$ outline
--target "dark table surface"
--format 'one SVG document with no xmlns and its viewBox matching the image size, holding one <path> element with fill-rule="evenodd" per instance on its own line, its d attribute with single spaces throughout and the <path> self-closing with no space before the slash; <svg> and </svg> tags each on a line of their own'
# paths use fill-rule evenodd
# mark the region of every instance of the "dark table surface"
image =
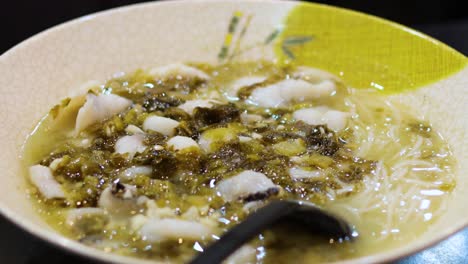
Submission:
<svg viewBox="0 0 468 264">
<path fill-rule="evenodd" d="M 4 218 L 0 214 L 0 263 L 26 263 L 30 264 L 39 263 L 47 263 L 51 264 L 60 263 L 65 263 L 69 264 L 78 263 L 93 263 L 88 260 L 71 254 L 59 249 L 53 247 L 26 233 Z M 468 228 L 467 228 L 435 246 L 414 255 L 401 260 L 395 263 L 404 264 L 417 264 L 448 263 L 452 264 L 463 263 L 468 263 Z M 466 55 L 468 55 L 468 20 L 460 20 L 454 22 L 438 24 L 413 25 L 413 27 L 422 31 L 450 45 Z"/>
<path fill-rule="evenodd" d="M 14 263 L 37 264 L 45 263 L 50 264 L 63 264 L 94 263 L 87 259 L 82 258 L 53 247 L 26 233 L 5 219 L 0 217 L 0 263 Z M 441 263 L 448 264 L 457 264 L 468 263 L 468 228 L 467 228 L 435 246 L 409 257 L 396 262 L 398 264 L 437 264 Z"/>
</svg>

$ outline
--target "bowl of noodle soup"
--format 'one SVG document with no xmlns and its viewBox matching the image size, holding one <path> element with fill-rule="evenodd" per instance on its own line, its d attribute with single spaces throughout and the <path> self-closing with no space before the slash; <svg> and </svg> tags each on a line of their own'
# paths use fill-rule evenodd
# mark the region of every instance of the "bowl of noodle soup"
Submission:
<svg viewBox="0 0 468 264">
<path fill-rule="evenodd" d="M 338 241 L 319 243 L 307 236 L 264 233 L 244 247 L 233 262 L 285 262 L 292 257 L 300 257 L 305 262 L 371 263 L 391 261 L 427 248 L 467 226 L 468 166 L 465 162 L 468 144 L 464 136 L 468 123 L 465 117 L 468 87 L 468 66 L 466 57 L 440 42 L 413 30 L 379 18 L 335 7 L 291 1 L 204 1 L 161 2 L 133 5 L 86 16 L 52 28 L 25 41 L 0 56 L 0 63 L 3 115 L 0 202 L 0 212 L 24 229 L 48 242 L 84 256 L 115 263 L 153 263 L 157 261 L 185 262 L 257 207 L 271 199 L 305 199 L 348 220 L 355 228 L 356 242 Z M 92 214 L 91 223 L 75 224 Z M 163 188 L 147 188 L 157 184 Z"/>
</svg>

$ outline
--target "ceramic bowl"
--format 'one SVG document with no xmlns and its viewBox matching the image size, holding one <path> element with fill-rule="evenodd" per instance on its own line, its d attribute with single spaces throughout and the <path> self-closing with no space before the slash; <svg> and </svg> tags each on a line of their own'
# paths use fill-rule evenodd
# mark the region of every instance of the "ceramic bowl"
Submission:
<svg viewBox="0 0 468 264">
<path fill-rule="evenodd" d="M 48 242 L 82 255 L 115 263 L 153 263 L 110 254 L 90 248 L 62 236 L 50 228 L 36 213 L 25 192 L 25 176 L 20 166 L 22 144 L 40 118 L 60 99 L 70 94 L 88 80 L 103 80 L 118 72 L 182 61 L 221 63 L 231 60 L 264 59 L 283 61 L 295 61 L 299 64 L 322 68 L 339 76 L 352 86 L 376 89 L 411 105 L 422 112 L 449 142 L 458 161 L 457 185 L 443 216 L 420 238 L 389 251 L 349 261 L 353 262 L 387 262 L 415 252 L 432 245 L 466 226 L 468 219 L 468 140 L 464 135 L 468 128 L 467 108 L 468 104 L 468 74 L 467 59 L 449 47 L 418 32 L 394 23 L 364 14 L 328 6 L 289 1 L 211 1 L 204 0 L 148 3 L 119 8 L 83 17 L 52 28 L 21 43 L 0 57 L 0 118 L 1 122 L 0 141 L 2 148 L 0 155 L 0 212 L 22 228 Z"/>
</svg>

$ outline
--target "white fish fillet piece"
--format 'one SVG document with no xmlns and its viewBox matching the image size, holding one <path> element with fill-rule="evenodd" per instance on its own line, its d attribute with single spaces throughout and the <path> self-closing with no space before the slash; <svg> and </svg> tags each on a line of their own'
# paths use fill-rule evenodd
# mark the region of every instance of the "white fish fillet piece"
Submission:
<svg viewBox="0 0 468 264">
<path fill-rule="evenodd" d="M 106 187 L 103 191 L 98 201 L 98 206 L 103 209 L 110 213 L 115 214 L 126 214 L 137 209 L 136 199 L 132 199 L 131 197 L 127 198 L 123 198 L 117 197 L 112 194 L 111 187 Z M 132 192 L 132 186 L 124 184 L 127 189 L 126 193 Z"/>
<path fill-rule="evenodd" d="M 138 127 L 134 125 L 128 125 L 125 129 L 126 132 L 130 134 L 144 134 L 144 131 L 142 130 Z"/>
<path fill-rule="evenodd" d="M 297 67 L 296 71 L 292 74 L 292 77 L 298 79 L 302 79 L 309 82 L 316 83 L 323 82 L 321 81 L 328 80 L 339 80 L 339 78 L 328 72 L 315 68 L 300 66 L 301 67 Z"/>
<path fill-rule="evenodd" d="M 249 97 L 249 102 L 262 107 L 282 107 L 288 105 L 286 104 L 293 101 L 302 102 L 323 97 L 330 96 L 336 91 L 335 83 L 329 80 L 325 80 L 319 83 L 314 84 L 300 79 L 287 79 L 267 86 L 255 89 Z"/>
<path fill-rule="evenodd" d="M 178 77 L 193 78 L 197 78 L 201 80 L 209 80 L 210 76 L 201 70 L 181 63 L 176 63 L 151 69 L 148 74 L 152 75 L 156 80 L 163 80 L 171 77 L 175 77 L 180 76 Z"/>
<path fill-rule="evenodd" d="M 229 99 L 237 99 L 238 97 L 238 91 L 242 88 L 248 86 L 250 86 L 264 82 L 267 78 L 264 76 L 247 76 L 236 80 L 229 85 L 229 89 L 225 94 L 228 98 Z"/>
<path fill-rule="evenodd" d="M 216 189 L 220 194 L 225 201 L 233 201 L 241 197 L 256 193 L 265 191 L 271 188 L 277 187 L 271 180 L 262 173 L 257 172 L 250 170 L 246 170 L 232 177 L 225 179 L 218 183 Z"/>
<path fill-rule="evenodd" d="M 174 129 L 179 125 L 179 122 L 175 120 L 169 118 L 158 116 L 151 116 L 146 118 L 143 124 L 143 129 L 146 131 L 150 130 L 158 132 L 164 135 L 168 135 L 169 136 L 174 134 L 175 133 Z"/>
<path fill-rule="evenodd" d="M 350 114 L 346 112 L 339 111 L 327 108 L 328 107 L 317 107 L 313 108 L 307 108 L 298 110 L 293 113 L 293 117 L 297 120 L 300 120 L 310 125 L 325 125 L 336 132 L 342 130 L 346 128 L 347 124 Z"/>
<path fill-rule="evenodd" d="M 79 221 L 84 217 L 91 216 L 103 216 L 105 215 L 105 211 L 101 208 L 88 207 L 84 207 L 82 208 L 78 208 L 70 209 L 67 213 L 66 221 L 65 221 L 67 225 L 72 226 Z"/>
<path fill-rule="evenodd" d="M 120 173 L 119 178 L 122 179 L 131 179 L 135 177 L 137 175 L 151 175 L 152 173 L 152 167 L 150 166 L 133 166 L 131 167 L 126 169 Z"/>
<path fill-rule="evenodd" d="M 294 179 L 314 179 L 321 178 L 324 176 L 322 171 L 318 170 L 306 170 L 299 168 L 290 168 L 289 171 L 290 176 Z"/>
<path fill-rule="evenodd" d="M 195 108 L 198 107 L 207 108 L 211 108 L 216 102 L 216 101 L 208 99 L 198 99 L 194 100 L 189 100 L 182 104 L 177 107 L 183 110 L 189 114 L 192 115 Z"/>
<path fill-rule="evenodd" d="M 78 112 L 75 125 L 75 135 L 76 135 L 83 130 L 89 126 L 93 124 L 104 120 L 116 114 L 121 112 L 127 108 L 132 105 L 132 101 L 114 94 L 102 94 L 96 95 L 89 93 L 91 94 L 87 94 L 85 103 Z"/>
<path fill-rule="evenodd" d="M 197 240 L 208 236 L 213 232 L 210 228 L 200 223 L 193 221 L 184 220 L 176 219 L 150 219 L 141 227 L 140 232 L 143 238 L 151 242 L 157 242 L 166 240 L 171 239 L 177 239 L 179 238 Z"/>
<path fill-rule="evenodd" d="M 45 166 L 39 165 L 34 165 L 29 168 L 30 178 L 31 182 L 37 187 L 40 192 L 46 199 L 61 198 L 65 198 L 65 195 L 60 184 L 55 180 L 53 176 L 50 168 Z"/>
<path fill-rule="evenodd" d="M 145 151 L 146 147 L 143 143 L 144 138 L 142 134 L 136 134 L 134 135 L 128 136 L 124 136 L 118 139 L 115 144 L 115 152 L 121 154 L 128 153 L 132 158 L 136 153 L 140 153 Z"/>
<path fill-rule="evenodd" d="M 253 247 L 249 245 L 244 245 L 246 246 L 243 246 L 237 250 L 222 263 L 225 264 L 253 264 L 257 262 L 256 259 L 256 249 Z"/>
<path fill-rule="evenodd" d="M 174 137 L 173 137 L 167 141 L 167 146 L 174 148 L 176 151 L 185 149 L 193 147 L 198 148 L 199 148 L 199 146 L 197 142 L 191 138 L 190 137 L 180 136 L 176 136 Z"/>
</svg>

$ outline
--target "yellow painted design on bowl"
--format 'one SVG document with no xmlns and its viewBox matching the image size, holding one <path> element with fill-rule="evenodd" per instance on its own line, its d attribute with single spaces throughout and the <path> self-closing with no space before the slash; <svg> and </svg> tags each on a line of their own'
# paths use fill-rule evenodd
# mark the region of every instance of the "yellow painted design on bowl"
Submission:
<svg viewBox="0 0 468 264">
<path fill-rule="evenodd" d="M 349 10 L 314 4 L 302 3 L 293 9 L 285 20 L 284 28 L 275 43 L 275 52 L 281 62 L 317 67 L 332 72 L 345 80 L 354 87 L 379 89 L 387 93 L 397 93 L 402 91 L 414 89 L 439 80 L 464 68 L 467 64 L 467 58 L 448 46 L 423 34 L 389 21 Z M 286 47 L 295 56 L 292 60 L 285 50 L 284 44 L 287 38 L 310 36 L 313 40 L 300 45 Z"/>
</svg>

